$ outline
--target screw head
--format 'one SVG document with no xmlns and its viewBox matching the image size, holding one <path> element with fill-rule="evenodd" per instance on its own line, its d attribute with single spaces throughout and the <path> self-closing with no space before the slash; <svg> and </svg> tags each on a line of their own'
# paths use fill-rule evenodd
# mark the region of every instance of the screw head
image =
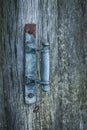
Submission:
<svg viewBox="0 0 87 130">
<path fill-rule="evenodd" d="M 33 93 L 29 93 L 28 96 L 30 98 L 31 98 L 35 95 Z"/>
</svg>

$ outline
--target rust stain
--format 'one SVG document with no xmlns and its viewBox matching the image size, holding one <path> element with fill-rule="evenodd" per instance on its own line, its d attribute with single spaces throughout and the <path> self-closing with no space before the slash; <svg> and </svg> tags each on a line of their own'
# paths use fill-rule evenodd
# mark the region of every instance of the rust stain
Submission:
<svg viewBox="0 0 87 130">
<path fill-rule="evenodd" d="M 30 34 L 33 34 L 35 38 L 36 36 L 36 24 L 25 24 L 25 26 L 24 31 Z"/>
</svg>

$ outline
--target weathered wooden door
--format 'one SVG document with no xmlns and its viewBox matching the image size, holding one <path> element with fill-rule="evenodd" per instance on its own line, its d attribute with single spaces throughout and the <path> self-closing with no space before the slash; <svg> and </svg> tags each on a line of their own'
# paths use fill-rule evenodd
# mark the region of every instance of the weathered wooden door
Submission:
<svg viewBox="0 0 87 130">
<path fill-rule="evenodd" d="M 0 0 L 0 130 L 87 130 L 87 0 Z M 39 46 L 41 39 L 44 39 L 50 43 L 50 91 L 47 93 L 43 93 L 40 85 L 37 86 L 37 100 L 36 104 L 30 105 L 26 105 L 24 102 L 24 85 L 23 81 L 24 71 L 24 26 L 28 23 L 35 23 L 37 27 L 37 35 L 36 39 Z M 33 112 L 34 108 L 39 104 L 39 112 Z M 39 78 L 39 70 L 40 66 L 37 62 L 37 72 Z"/>
</svg>

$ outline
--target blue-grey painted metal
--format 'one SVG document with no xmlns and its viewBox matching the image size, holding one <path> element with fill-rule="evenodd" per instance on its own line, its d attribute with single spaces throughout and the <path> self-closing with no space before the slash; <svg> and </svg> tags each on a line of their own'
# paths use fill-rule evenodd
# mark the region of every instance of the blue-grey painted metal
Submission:
<svg viewBox="0 0 87 130">
<path fill-rule="evenodd" d="M 35 82 L 33 82 L 30 80 L 28 79 L 32 79 L 30 78 L 35 79 L 36 79 L 36 52 L 32 49 L 35 48 L 36 48 L 36 42 L 35 38 L 33 34 L 25 33 L 25 102 L 28 104 L 35 103 L 36 101 L 36 86 Z"/>
<path fill-rule="evenodd" d="M 43 46 L 43 50 L 41 50 L 41 77 L 42 87 L 43 91 L 46 91 L 44 92 L 49 91 L 49 43 L 44 43 L 42 44 Z"/>
<path fill-rule="evenodd" d="M 35 103 L 36 101 L 36 83 L 41 84 L 42 86 L 43 91 L 47 92 L 49 89 L 49 43 L 45 42 L 47 43 L 42 43 L 42 47 L 38 48 L 36 46 L 36 40 L 34 35 L 26 32 L 25 35 L 25 102 L 28 104 Z M 39 52 L 40 50 L 41 54 L 40 52 L 41 56 L 41 80 L 37 80 L 36 77 L 36 51 Z"/>
</svg>

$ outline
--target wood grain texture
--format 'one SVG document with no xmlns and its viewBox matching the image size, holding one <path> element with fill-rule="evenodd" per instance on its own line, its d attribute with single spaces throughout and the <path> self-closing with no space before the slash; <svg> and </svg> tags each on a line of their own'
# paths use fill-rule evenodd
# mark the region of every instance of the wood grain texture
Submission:
<svg viewBox="0 0 87 130">
<path fill-rule="evenodd" d="M 0 48 L 0 130 L 87 130 L 87 0 L 34 0 L 1 0 L 0 3 Z M 50 43 L 50 92 L 46 93 L 42 92 L 41 86 L 37 86 L 37 103 L 32 105 L 28 105 L 24 104 L 24 99 L 23 95 L 24 91 L 24 79 L 23 81 L 24 72 L 24 26 L 28 23 L 34 23 L 37 25 L 37 29 L 36 35 L 37 45 L 39 45 L 42 39 Z M 37 62 L 37 73 L 38 73 L 37 77 L 40 77 L 40 73 L 39 70 L 40 66 Z M 39 110 L 34 112 L 35 108 L 39 105 Z M 38 60 L 40 58 L 38 55 Z"/>
</svg>

